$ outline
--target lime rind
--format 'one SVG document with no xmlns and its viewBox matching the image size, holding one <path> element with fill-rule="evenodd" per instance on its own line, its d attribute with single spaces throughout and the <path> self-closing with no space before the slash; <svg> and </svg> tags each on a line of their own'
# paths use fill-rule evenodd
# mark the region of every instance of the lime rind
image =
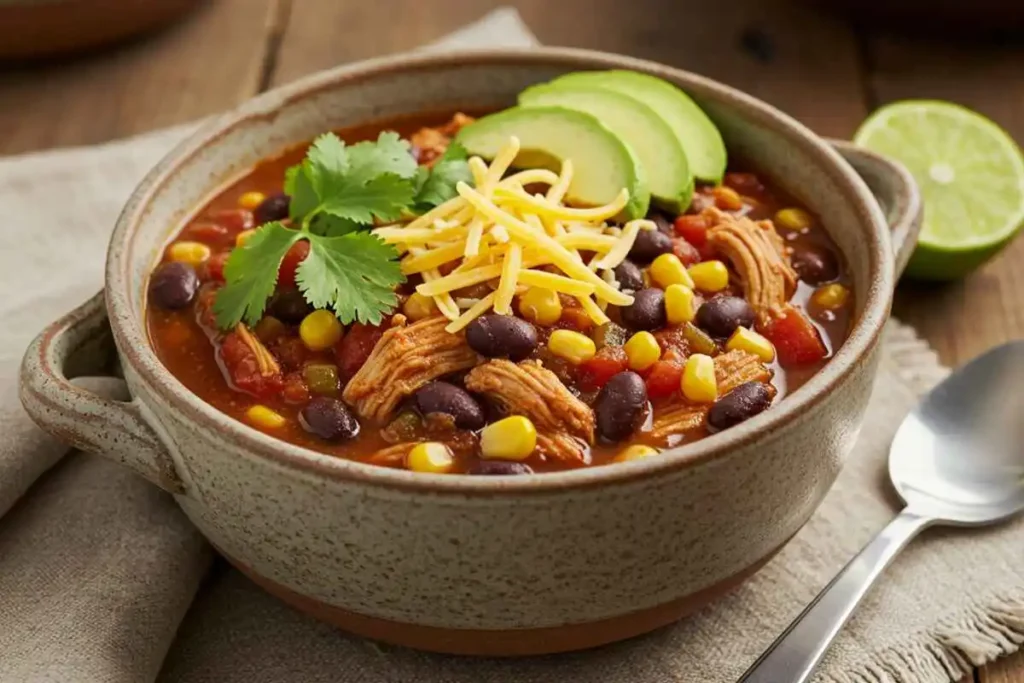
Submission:
<svg viewBox="0 0 1024 683">
<path fill-rule="evenodd" d="M 919 183 L 925 205 L 925 217 L 919 244 L 928 251 L 985 253 L 964 253 L 963 265 L 983 260 L 1011 239 L 1024 223 L 1024 156 L 1012 138 L 996 124 L 983 116 L 956 104 L 930 100 L 916 100 L 895 103 L 879 109 L 859 129 L 853 140 L 858 144 L 901 161 Z"/>
</svg>

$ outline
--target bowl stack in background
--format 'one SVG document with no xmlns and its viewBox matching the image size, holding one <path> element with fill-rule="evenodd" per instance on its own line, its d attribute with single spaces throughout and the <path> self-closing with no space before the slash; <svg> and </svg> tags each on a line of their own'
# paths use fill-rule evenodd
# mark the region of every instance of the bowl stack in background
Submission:
<svg viewBox="0 0 1024 683">
<path fill-rule="evenodd" d="M 875 27 L 917 31 L 924 30 L 934 30 L 953 34 L 978 33 L 1010 35 L 1024 28 L 1024 3 L 1019 0 L 974 0 L 967 2 L 960 0 L 808 0 L 813 4 L 843 13 L 859 22 Z"/>
<path fill-rule="evenodd" d="M 199 0 L 0 0 L 0 59 L 20 59 L 41 57 L 95 47 L 132 36 L 168 23 L 198 4 Z"/>
</svg>

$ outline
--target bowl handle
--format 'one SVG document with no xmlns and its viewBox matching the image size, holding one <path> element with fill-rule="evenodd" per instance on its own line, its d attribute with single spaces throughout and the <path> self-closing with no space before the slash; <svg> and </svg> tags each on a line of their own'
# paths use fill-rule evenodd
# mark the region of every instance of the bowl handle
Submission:
<svg viewBox="0 0 1024 683">
<path fill-rule="evenodd" d="M 184 486 L 176 472 L 169 452 L 144 416 L 144 408 L 138 399 L 131 400 L 124 382 L 113 376 L 111 371 L 116 364 L 116 352 L 102 291 L 87 302 L 46 328 L 30 345 L 22 362 L 20 374 L 20 398 L 28 414 L 40 427 L 75 447 L 122 463 L 165 490 L 177 494 L 184 493 Z M 111 400 L 76 384 L 74 378 L 98 377 L 116 385 L 115 395 L 126 400 Z"/>
<path fill-rule="evenodd" d="M 923 208 L 919 189 L 913 177 L 902 164 L 845 141 L 830 140 L 830 142 L 844 158 L 865 181 L 881 207 L 890 225 L 897 278 L 902 274 L 916 245 L 923 218 Z"/>
</svg>

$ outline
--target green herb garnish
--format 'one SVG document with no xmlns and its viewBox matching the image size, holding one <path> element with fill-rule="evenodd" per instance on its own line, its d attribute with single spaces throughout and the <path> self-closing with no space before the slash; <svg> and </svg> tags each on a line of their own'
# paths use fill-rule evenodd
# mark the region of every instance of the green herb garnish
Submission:
<svg viewBox="0 0 1024 683">
<path fill-rule="evenodd" d="M 354 321 L 376 324 L 398 303 L 393 289 L 405 280 L 398 262 L 398 252 L 368 232 L 375 222 L 393 222 L 408 213 L 424 212 L 455 196 L 455 184 L 460 181 L 472 183 L 465 150 L 454 142 L 431 170 L 419 168 L 409 152 L 409 144 L 393 132 L 383 132 L 376 141 L 347 145 L 331 132 L 316 138 L 302 163 L 287 170 L 283 189 L 289 194 L 291 227 L 276 221 L 262 225 L 242 247 L 233 250 L 224 269 L 226 284 L 218 293 L 213 307 L 219 327 L 229 330 L 243 320 L 253 326 L 261 319 L 268 299 L 274 294 L 282 258 L 297 241 L 308 241 L 311 249 L 296 271 L 296 284 L 308 302 L 318 308 L 331 307 L 344 325 Z"/>
</svg>

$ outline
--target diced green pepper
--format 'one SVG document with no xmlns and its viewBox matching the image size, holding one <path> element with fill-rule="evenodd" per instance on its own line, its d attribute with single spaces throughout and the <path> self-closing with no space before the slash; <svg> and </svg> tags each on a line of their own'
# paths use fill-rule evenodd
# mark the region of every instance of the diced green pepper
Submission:
<svg viewBox="0 0 1024 683">
<path fill-rule="evenodd" d="M 329 364 L 316 363 L 306 365 L 303 369 L 303 375 L 311 393 L 328 396 L 333 396 L 337 394 L 339 389 L 339 381 L 338 370 L 335 365 Z"/>
</svg>

